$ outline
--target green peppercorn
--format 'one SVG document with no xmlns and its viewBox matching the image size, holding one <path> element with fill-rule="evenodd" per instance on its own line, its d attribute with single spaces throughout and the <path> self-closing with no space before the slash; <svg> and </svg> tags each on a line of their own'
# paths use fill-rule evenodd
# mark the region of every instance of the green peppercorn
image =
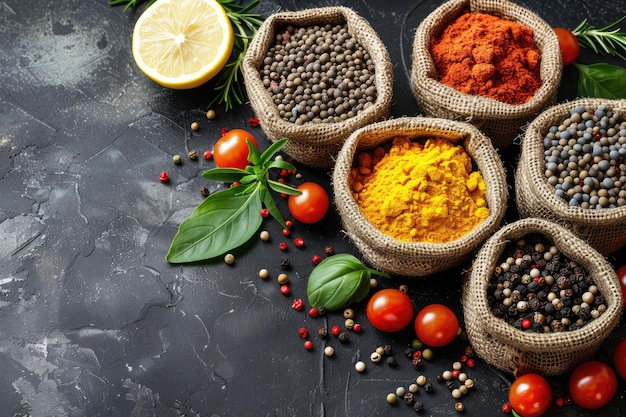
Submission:
<svg viewBox="0 0 626 417">
<path fill-rule="evenodd" d="M 177 154 L 174 154 L 172 158 L 173 163 L 178 164 L 182 163 L 182 159 L 181 155 Z"/>
</svg>

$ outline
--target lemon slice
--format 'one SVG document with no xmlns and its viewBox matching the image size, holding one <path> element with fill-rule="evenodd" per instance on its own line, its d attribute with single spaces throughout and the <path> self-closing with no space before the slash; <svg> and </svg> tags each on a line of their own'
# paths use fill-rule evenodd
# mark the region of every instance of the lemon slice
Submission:
<svg viewBox="0 0 626 417">
<path fill-rule="evenodd" d="M 214 0 L 158 0 L 142 13 L 135 25 L 132 41 L 132 54 L 139 68 L 150 78 L 159 84 L 172 89 L 190 89 L 203 84 L 212 78 L 221 70 L 228 60 L 233 47 L 234 36 L 231 23 L 223 8 Z"/>
</svg>

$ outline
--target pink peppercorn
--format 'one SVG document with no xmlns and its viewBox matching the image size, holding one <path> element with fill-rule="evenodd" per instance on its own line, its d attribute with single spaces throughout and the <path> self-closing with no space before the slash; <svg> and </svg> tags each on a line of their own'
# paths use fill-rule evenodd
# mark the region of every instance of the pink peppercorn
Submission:
<svg viewBox="0 0 626 417">
<path fill-rule="evenodd" d="M 167 172 L 164 171 L 160 173 L 159 178 L 161 182 L 168 182 L 169 180 L 169 176 Z"/>
<path fill-rule="evenodd" d="M 303 309 L 304 305 L 302 299 L 295 299 L 292 304 L 292 308 L 295 310 L 300 311 Z"/>
<path fill-rule="evenodd" d="M 281 242 L 279 245 L 279 248 L 283 251 L 287 250 L 287 244 L 285 242 Z"/>
<path fill-rule="evenodd" d="M 259 124 L 259 119 L 254 117 L 249 117 L 249 125 L 252 127 L 257 127 Z"/>
<path fill-rule="evenodd" d="M 284 295 L 286 295 L 290 294 L 290 288 L 289 286 L 285 284 L 280 287 L 280 292 Z"/>
<path fill-rule="evenodd" d="M 296 247 L 300 247 L 304 246 L 304 239 L 300 237 L 298 237 L 294 239 L 294 244 Z"/>
<path fill-rule="evenodd" d="M 205 160 L 209 160 L 211 159 L 213 155 L 211 151 L 208 150 L 203 153 L 203 156 Z"/>
<path fill-rule="evenodd" d="M 475 365 L 475 360 L 471 358 L 467 360 L 467 366 L 471 368 L 473 368 Z"/>
<path fill-rule="evenodd" d="M 298 329 L 298 334 L 301 338 L 306 339 L 308 335 L 308 330 L 304 327 L 300 327 L 302 328 Z"/>
<path fill-rule="evenodd" d="M 269 215 L 269 210 L 266 208 L 264 208 L 260 210 L 260 215 L 265 218 L 267 218 Z"/>
<path fill-rule="evenodd" d="M 306 341 L 305 341 L 304 345 L 305 349 L 310 350 L 313 348 L 313 344 L 312 341 L 308 340 Z"/>
<path fill-rule="evenodd" d="M 341 332 L 341 328 L 338 326 L 336 325 L 331 328 L 331 333 L 335 336 L 339 335 Z"/>
<path fill-rule="evenodd" d="M 309 315 L 312 317 L 317 317 L 319 314 L 319 310 L 316 308 L 311 308 L 309 311 Z"/>
<path fill-rule="evenodd" d="M 284 236 L 289 236 L 291 233 L 292 232 L 288 229 L 283 229 L 282 232 Z"/>
<path fill-rule="evenodd" d="M 322 261 L 322 257 L 319 255 L 314 255 L 312 258 L 312 260 L 313 264 L 317 265 L 318 264 Z"/>
<path fill-rule="evenodd" d="M 505 402 L 502 406 L 501 408 L 503 412 L 507 414 L 511 412 L 512 408 L 511 404 L 509 402 Z"/>
<path fill-rule="evenodd" d="M 358 333 L 362 330 L 362 326 L 358 323 L 355 323 L 353 326 L 352 330 Z"/>
</svg>

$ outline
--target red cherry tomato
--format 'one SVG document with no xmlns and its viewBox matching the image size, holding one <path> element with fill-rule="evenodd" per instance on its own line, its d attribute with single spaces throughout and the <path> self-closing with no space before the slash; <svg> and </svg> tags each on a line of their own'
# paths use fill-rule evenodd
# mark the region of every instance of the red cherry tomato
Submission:
<svg viewBox="0 0 626 417">
<path fill-rule="evenodd" d="M 309 182 L 305 182 L 296 188 L 303 193 L 299 195 L 290 195 L 288 201 L 288 207 L 292 216 L 300 222 L 309 224 L 318 222 L 324 217 L 328 210 L 330 201 L 328 194 L 324 188 L 317 183 Z"/>
<path fill-rule="evenodd" d="M 514 410 L 522 417 L 537 417 L 542 415 L 550 408 L 552 400 L 552 390 L 547 380 L 539 374 L 529 373 L 520 376 L 513 382 L 509 390 L 509 401 Z"/>
<path fill-rule="evenodd" d="M 569 391 L 572 398 L 575 403 L 584 408 L 591 409 L 601 408 L 609 402 L 615 394 L 617 390 L 617 379 L 615 373 L 609 366 L 602 362 L 598 361 L 589 361 L 577 366 L 570 377 L 569 382 Z"/>
<path fill-rule="evenodd" d="M 563 66 L 569 65 L 575 62 L 579 56 L 580 48 L 578 40 L 574 34 L 570 30 L 563 28 L 554 28 L 554 30 L 557 35 L 562 56 Z"/>
<path fill-rule="evenodd" d="M 616 271 L 620 284 L 623 297 L 623 309 L 626 309 L 626 265 L 624 265 L 617 269 Z"/>
<path fill-rule="evenodd" d="M 216 142 L 213 152 L 213 158 L 217 167 L 224 168 L 234 168 L 245 169 L 249 162 L 248 160 L 249 150 L 246 139 L 249 139 L 258 150 L 256 139 L 248 132 L 242 129 L 234 129 L 229 131 Z"/>
<path fill-rule="evenodd" d="M 420 310 L 415 320 L 415 331 L 418 339 L 428 346 L 436 347 L 443 346 L 449 343 L 456 337 L 458 330 L 458 320 L 454 312 L 446 306 L 441 304 L 431 304 Z"/>
<path fill-rule="evenodd" d="M 626 380 L 626 339 L 623 339 L 617 346 L 614 352 L 613 359 L 614 365 L 618 373 L 622 379 Z"/>
<path fill-rule="evenodd" d="M 373 294 L 368 303 L 366 309 L 366 315 L 371 324 L 377 329 L 386 332 L 396 332 L 406 327 L 412 320 L 414 311 L 412 303 L 408 295 L 397 289 L 382 289 Z"/>
</svg>

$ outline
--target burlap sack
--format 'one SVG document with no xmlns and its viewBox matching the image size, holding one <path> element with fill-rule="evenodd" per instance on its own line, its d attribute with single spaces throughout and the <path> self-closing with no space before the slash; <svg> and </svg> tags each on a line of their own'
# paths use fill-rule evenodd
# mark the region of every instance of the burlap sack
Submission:
<svg viewBox="0 0 626 417">
<path fill-rule="evenodd" d="M 618 279 L 613 269 L 603 256 L 569 231 L 553 222 L 535 218 L 528 218 L 514 222 L 503 227 L 490 238 L 479 251 L 464 282 L 462 292 L 462 302 L 465 326 L 469 340 L 478 355 L 491 365 L 515 375 L 531 372 L 539 373 L 547 376 L 560 374 L 569 371 L 578 364 L 591 358 L 619 322 L 622 304 L 622 296 Z M 577 262 L 587 270 L 606 301 L 607 311 L 578 330 L 548 333 L 538 333 L 519 330 L 493 315 L 490 310 L 487 294 L 490 281 L 504 251 L 507 243 L 538 232 L 552 242 L 566 257 Z"/>
<path fill-rule="evenodd" d="M 544 109 L 556 102 L 557 91 L 562 71 L 562 61 L 557 37 L 551 27 L 538 16 L 530 11 L 507 0 L 450 0 L 433 11 L 417 28 L 413 44 L 411 76 L 412 88 L 421 111 L 428 116 L 467 121 L 479 127 L 492 141 L 496 148 L 505 148 L 511 146 L 519 133 L 519 129 Z M 462 13 L 464 9 L 469 9 L 473 12 L 482 12 L 508 18 L 533 29 L 535 40 L 541 54 L 540 72 L 542 84 L 532 99 L 523 104 L 513 105 L 482 96 L 465 94 L 449 86 L 437 81 L 437 72 L 429 52 L 431 39 L 440 33 Z"/>
<path fill-rule="evenodd" d="M 596 250 L 605 255 L 617 250 L 626 244 L 626 206 L 610 209 L 597 210 L 571 206 L 563 199 L 556 195 L 554 186 L 549 184 L 544 174 L 545 168 L 543 139 L 551 126 L 558 125 L 570 115 L 570 111 L 578 106 L 595 108 L 602 104 L 609 105 L 616 114 L 616 118 L 623 120 L 626 115 L 626 100 L 586 99 L 580 99 L 551 107 L 538 116 L 528 127 L 522 140 L 521 153 L 515 176 L 516 204 L 520 215 L 524 217 L 537 217 L 555 221 L 583 239 Z"/>
<path fill-rule="evenodd" d="M 260 121 L 260 126 L 270 140 L 275 141 L 285 137 L 290 139 L 283 150 L 297 161 L 313 167 L 329 168 L 334 165 L 334 158 L 346 138 L 358 128 L 383 119 L 388 116 L 391 104 L 393 84 L 392 66 L 387 50 L 367 21 L 348 8 L 344 7 L 312 8 L 300 11 L 275 13 L 266 19 L 250 44 L 242 64 L 242 70 L 250 103 Z M 377 98 L 373 105 L 341 123 L 308 123 L 297 125 L 281 118 L 278 109 L 269 93 L 263 85 L 260 73 L 267 52 L 275 42 L 275 37 L 279 30 L 289 24 L 299 27 L 305 27 L 328 23 L 334 24 L 345 23 L 348 31 L 369 53 L 374 63 L 375 83 L 377 91 Z"/>
<path fill-rule="evenodd" d="M 343 227 L 347 235 L 370 263 L 381 271 L 404 276 L 424 276 L 459 265 L 470 258 L 478 248 L 493 232 L 499 225 L 505 213 L 507 198 L 507 188 L 505 172 L 500 158 L 488 139 L 480 131 L 470 124 L 442 119 L 419 117 L 405 117 L 376 123 L 357 130 L 346 141 L 338 155 L 332 178 L 335 202 L 342 219 Z M 486 200 L 491 214 L 473 230 L 464 236 L 448 243 L 401 242 L 380 231 L 364 217 L 352 195 L 348 181 L 355 156 L 360 150 L 372 149 L 399 136 L 413 138 L 441 137 L 462 145 L 481 171 L 487 188 Z"/>
</svg>

